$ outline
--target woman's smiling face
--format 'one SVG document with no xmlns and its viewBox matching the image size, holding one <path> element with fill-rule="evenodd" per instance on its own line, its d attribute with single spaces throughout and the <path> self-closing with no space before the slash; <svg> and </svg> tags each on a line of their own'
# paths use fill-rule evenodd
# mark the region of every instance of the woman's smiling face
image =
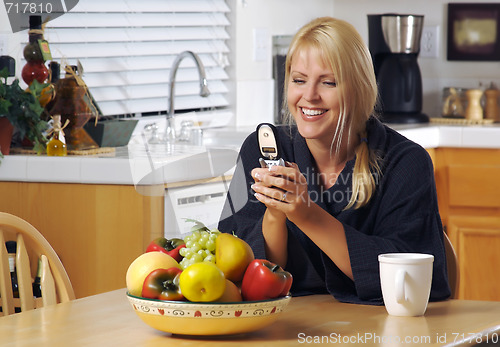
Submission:
<svg viewBox="0 0 500 347">
<path fill-rule="evenodd" d="M 326 65 L 318 50 L 311 48 L 306 48 L 297 51 L 292 58 L 290 69 L 290 77 L 288 83 L 287 97 L 288 107 L 293 116 L 301 135 L 308 140 L 321 140 L 326 145 L 330 146 L 336 130 L 340 111 L 338 89 L 336 83 L 336 79 L 330 67 Z"/>
</svg>

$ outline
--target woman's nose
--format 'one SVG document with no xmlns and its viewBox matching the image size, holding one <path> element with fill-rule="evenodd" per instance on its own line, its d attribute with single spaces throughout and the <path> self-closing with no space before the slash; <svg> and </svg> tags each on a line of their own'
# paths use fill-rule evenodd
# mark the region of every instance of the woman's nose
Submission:
<svg viewBox="0 0 500 347">
<path fill-rule="evenodd" d="M 319 99 L 319 95 L 317 87 L 315 84 L 308 84 L 304 93 L 304 98 L 309 101 L 311 101 Z"/>
</svg>

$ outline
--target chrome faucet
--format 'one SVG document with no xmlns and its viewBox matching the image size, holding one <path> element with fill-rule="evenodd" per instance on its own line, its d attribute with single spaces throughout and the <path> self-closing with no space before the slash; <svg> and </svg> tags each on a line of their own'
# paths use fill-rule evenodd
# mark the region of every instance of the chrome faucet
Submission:
<svg viewBox="0 0 500 347">
<path fill-rule="evenodd" d="M 198 55 L 190 51 L 185 51 L 177 55 L 170 70 L 170 77 L 169 79 L 170 83 L 169 106 L 166 119 L 167 123 L 165 133 L 165 140 L 167 143 L 171 143 L 175 141 L 176 137 L 175 132 L 175 125 L 173 119 L 175 110 L 174 105 L 175 77 L 180 64 L 182 60 L 186 57 L 191 57 L 195 62 L 198 70 L 200 82 L 200 91 L 199 95 L 203 97 L 208 97 L 210 93 L 207 84 L 205 69 Z"/>
</svg>

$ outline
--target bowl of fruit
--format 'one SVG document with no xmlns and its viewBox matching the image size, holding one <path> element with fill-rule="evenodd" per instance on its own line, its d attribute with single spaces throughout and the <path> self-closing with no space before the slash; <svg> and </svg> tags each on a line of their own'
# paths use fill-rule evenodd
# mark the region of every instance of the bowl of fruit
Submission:
<svg viewBox="0 0 500 347">
<path fill-rule="evenodd" d="M 136 258 L 130 265 L 126 273 L 127 297 L 134 311 L 142 321 L 157 330 L 180 335 L 225 335 L 251 332 L 262 328 L 276 321 L 291 299 L 289 292 L 292 282 L 292 276 L 287 271 L 265 259 L 255 259 L 252 249 L 245 241 L 232 234 L 222 233 L 215 229 L 210 230 L 201 222 L 193 221 L 195 225 L 184 239 L 173 239 L 157 238 L 150 243 L 145 253 Z"/>
</svg>

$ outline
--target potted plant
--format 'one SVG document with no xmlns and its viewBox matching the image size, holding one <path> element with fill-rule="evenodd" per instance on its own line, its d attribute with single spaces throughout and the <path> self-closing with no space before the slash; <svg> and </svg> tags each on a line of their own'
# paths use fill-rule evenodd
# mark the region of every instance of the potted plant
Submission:
<svg viewBox="0 0 500 347">
<path fill-rule="evenodd" d="M 44 110 L 38 99 L 42 90 L 47 85 L 38 83 L 35 79 L 27 90 L 22 89 L 19 85 L 19 80 L 15 79 L 11 84 L 7 84 L 8 70 L 5 68 L 0 71 L 0 117 L 8 119 L 20 139 L 26 139 L 32 143 L 37 154 L 44 153 L 47 139 L 44 133 L 48 127 L 47 122 L 42 119 L 41 116 Z"/>
</svg>

